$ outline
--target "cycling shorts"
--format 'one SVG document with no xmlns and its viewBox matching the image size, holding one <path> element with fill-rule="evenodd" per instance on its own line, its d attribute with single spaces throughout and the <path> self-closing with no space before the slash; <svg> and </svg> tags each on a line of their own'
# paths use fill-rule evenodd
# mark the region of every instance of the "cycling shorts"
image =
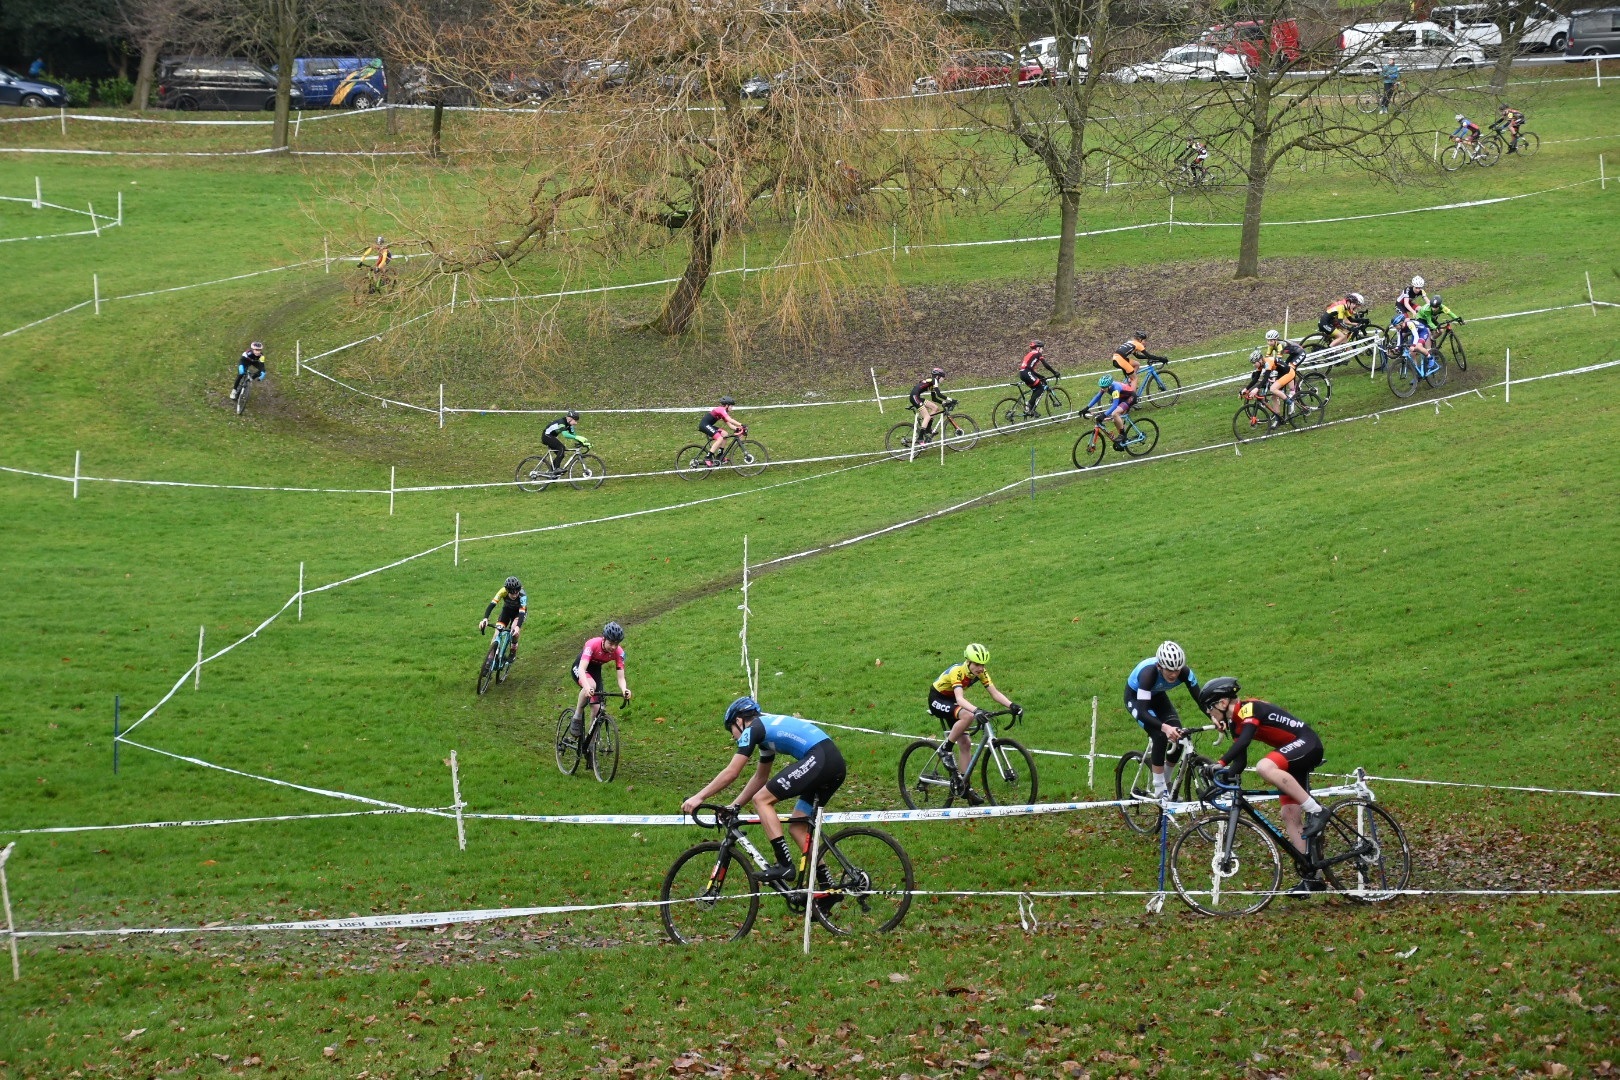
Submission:
<svg viewBox="0 0 1620 1080">
<path fill-rule="evenodd" d="M 599 691 L 603 686 L 601 664 L 597 662 L 593 662 L 587 665 L 585 672 L 594 682 Z M 581 673 L 578 658 L 570 669 L 570 674 L 576 685 L 581 685 Z"/>
<path fill-rule="evenodd" d="M 542 443 L 549 449 L 559 453 L 566 452 L 566 448 L 562 441 L 555 435 L 542 434 Z"/>
<path fill-rule="evenodd" d="M 512 626 L 523 612 L 521 608 L 503 606 L 498 613 L 496 620 L 497 624 L 508 626 Z"/>
<path fill-rule="evenodd" d="M 700 422 L 698 426 L 699 431 L 712 439 L 720 434 L 716 421 L 710 417 L 706 416 Z"/>
<path fill-rule="evenodd" d="M 957 718 L 955 714 L 957 704 L 954 694 L 943 694 L 936 690 L 930 688 L 928 699 L 928 709 L 929 713 L 939 719 L 943 728 L 948 729 L 952 726 Z"/>
<path fill-rule="evenodd" d="M 1137 698 L 1135 691 L 1127 686 L 1124 701 L 1127 710 L 1144 730 L 1148 733 L 1152 742 L 1151 753 L 1152 764 L 1161 767 L 1166 763 L 1170 743 L 1160 728 L 1163 723 L 1177 728 L 1181 726 L 1179 714 L 1165 693 L 1155 693 L 1146 701 Z"/>
<path fill-rule="evenodd" d="M 1123 394 L 1103 414 L 1104 418 L 1109 418 L 1126 414 L 1135 403 L 1135 395 L 1129 394 Z"/>
<path fill-rule="evenodd" d="M 1310 791 L 1310 778 L 1312 771 L 1325 760 L 1324 749 L 1318 737 L 1313 733 L 1307 736 L 1299 738 L 1267 754 L 1266 759 L 1287 772 L 1308 792 Z M 1296 801 L 1285 794 L 1280 797 L 1282 805 L 1292 805 Z"/>
<path fill-rule="evenodd" d="M 1296 371 L 1290 368 L 1289 370 L 1277 376 L 1271 383 L 1271 389 L 1276 390 L 1283 389 L 1295 381 L 1296 377 Z"/>
<path fill-rule="evenodd" d="M 781 771 L 765 785 L 779 802 L 796 797 L 795 811 L 805 816 L 813 816 L 816 804 L 825 807 L 844 782 L 846 775 L 846 766 L 840 751 L 831 739 L 826 739 L 810 748 L 805 756 Z"/>
<path fill-rule="evenodd" d="M 1340 328 L 1339 320 L 1331 314 L 1324 314 L 1319 318 L 1318 331 L 1324 339 L 1330 339 Z"/>
<path fill-rule="evenodd" d="M 1045 379 L 1032 369 L 1027 369 L 1019 372 L 1019 378 L 1026 386 L 1033 387 L 1044 385 Z"/>
</svg>

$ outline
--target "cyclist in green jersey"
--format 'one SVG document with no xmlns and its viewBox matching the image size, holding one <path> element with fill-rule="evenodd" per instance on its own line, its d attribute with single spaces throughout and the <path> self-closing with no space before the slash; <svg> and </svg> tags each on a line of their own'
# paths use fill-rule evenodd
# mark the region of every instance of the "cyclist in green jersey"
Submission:
<svg viewBox="0 0 1620 1080">
<path fill-rule="evenodd" d="M 1457 313 L 1444 305 L 1442 298 L 1439 294 L 1433 294 L 1428 296 L 1425 303 L 1417 309 L 1417 317 L 1432 330 L 1437 329 L 1442 321 L 1449 320 L 1462 324 L 1466 321 Z"/>
<path fill-rule="evenodd" d="M 570 409 L 566 414 L 547 425 L 542 434 L 542 441 L 550 452 L 550 471 L 555 474 L 559 469 L 568 448 L 562 440 L 566 439 L 587 451 L 591 449 L 591 442 L 576 431 L 575 427 L 580 415 L 576 409 Z"/>
</svg>

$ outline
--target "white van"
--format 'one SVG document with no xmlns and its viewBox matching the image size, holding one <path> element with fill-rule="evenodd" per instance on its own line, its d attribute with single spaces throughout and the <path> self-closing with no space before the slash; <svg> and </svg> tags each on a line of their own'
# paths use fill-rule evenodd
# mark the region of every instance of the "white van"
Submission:
<svg viewBox="0 0 1620 1080">
<path fill-rule="evenodd" d="M 1493 7 L 1483 2 L 1439 7 L 1432 11 L 1430 18 L 1459 39 L 1477 44 L 1489 55 L 1495 55 L 1501 44 L 1501 32 L 1492 17 Z M 1546 50 L 1562 52 L 1569 36 L 1569 19 L 1541 2 L 1534 2 L 1531 7 L 1521 45 L 1524 50 Z"/>
<path fill-rule="evenodd" d="M 1349 70 L 1375 74 L 1389 59 L 1405 69 L 1446 68 L 1467 71 L 1487 62 L 1481 46 L 1468 41 L 1461 41 L 1433 21 L 1394 21 L 1361 23 L 1345 28 L 1340 35 L 1340 51 L 1345 54 Z"/>
<path fill-rule="evenodd" d="M 1046 37 L 1028 42 L 1020 52 L 1020 61 L 1025 64 L 1037 63 L 1046 71 L 1052 73 L 1055 78 L 1068 78 L 1068 73 L 1061 70 L 1062 66 L 1058 48 L 1058 37 Z M 1083 76 L 1088 69 L 1092 41 L 1087 35 L 1071 40 L 1077 73 Z"/>
</svg>

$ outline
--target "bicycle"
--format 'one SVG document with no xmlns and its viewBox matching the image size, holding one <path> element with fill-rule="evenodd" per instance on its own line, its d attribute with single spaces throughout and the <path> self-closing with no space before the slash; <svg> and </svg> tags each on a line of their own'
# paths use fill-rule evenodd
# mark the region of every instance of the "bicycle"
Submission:
<svg viewBox="0 0 1620 1080">
<path fill-rule="evenodd" d="M 970 416 L 953 412 L 958 401 L 949 398 L 944 404 L 944 410 L 936 415 L 925 432 L 917 432 L 915 418 L 912 423 L 897 423 L 888 432 L 885 439 L 886 449 L 899 458 L 911 456 L 940 436 L 941 429 L 947 429 L 944 433 L 945 444 L 954 452 L 967 452 L 978 442 L 978 425 Z"/>
<path fill-rule="evenodd" d="M 744 427 L 741 432 L 728 434 L 718 451 L 711 456 L 707 443 L 687 445 L 676 456 L 676 470 L 683 479 L 694 480 L 705 478 L 721 468 L 732 469 L 738 476 L 751 477 L 761 474 L 769 463 L 769 455 L 764 445 L 756 440 L 744 438 L 748 430 Z"/>
<path fill-rule="evenodd" d="M 1364 92 L 1357 97 L 1357 107 L 1359 112 L 1366 115 L 1384 111 L 1399 112 L 1412 103 L 1412 95 L 1403 82 L 1398 84 L 1390 96 L 1388 105 L 1384 105 L 1382 88 L 1376 92 Z"/>
<path fill-rule="evenodd" d="M 1194 911 L 1215 916 L 1251 915 L 1267 906 L 1277 893 L 1283 872 L 1279 851 L 1286 851 L 1302 878 L 1324 873 L 1328 886 L 1358 903 L 1382 903 L 1400 894 L 1410 879 L 1411 855 L 1403 830 L 1391 815 L 1368 796 L 1349 797 L 1332 804 L 1324 831 L 1307 842 L 1307 851 L 1301 854 L 1279 826 L 1258 812 L 1248 798 L 1269 792 L 1247 791 L 1213 777 L 1203 799 L 1217 811 L 1191 822 L 1176 838 L 1170 851 L 1171 876 L 1177 894 Z"/>
<path fill-rule="evenodd" d="M 1223 184 L 1224 174 L 1221 165 L 1206 163 L 1196 169 L 1190 161 L 1174 164 L 1165 179 L 1167 189 L 1176 192 L 1182 192 L 1203 189 L 1207 190 L 1220 188 Z"/>
<path fill-rule="evenodd" d="M 1469 163 L 1484 167 L 1492 166 L 1500 159 L 1501 153 L 1494 142 L 1482 139 L 1476 142 L 1453 136 L 1453 145 L 1441 155 L 1440 163 L 1445 171 L 1452 172 Z"/>
<path fill-rule="evenodd" d="M 1363 370 L 1382 369 L 1383 359 L 1380 349 L 1384 339 L 1383 327 L 1373 325 L 1369 319 L 1358 318 L 1350 322 L 1350 332 L 1345 341 L 1339 347 L 1354 342 L 1371 341 L 1373 347 L 1369 350 L 1364 349 L 1356 352 L 1355 359 Z M 1307 354 L 1321 352 L 1331 347 L 1332 335 L 1323 335 L 1318 331 L 1301 339 L 1300 344 Z M 1349 363 L 1348 356 L 1332 361 L 1328 369 Z"/>
<path fill-rule="evenodd" d="M 992 414 L 993 427 L 1013 426 L 1034 419 L 1029 413 L 1029 397 L 1033 389 L 1020 382 L 1016 397 L 1005 398 L 997 403 Z M 1068 391 L 1058 386 L 1059 377 L 1052 377 L 1046 380 L 1046 387 L 1037 407 L 1047 418 L 1055 413 L 1067 413 L 1070 409 L 1070 396 Z"/>
<path fill-rule="evenodd" d="M 1467 371 L 1467 357 L 1459 336 L 1452 327 L 1459 320 L 1447 319 L 1434 328 L 1433 341 L 1433 352 L 1445 355 L 1459 371 Z"/>
<path fill-rule="evenodd" d="M 1131 751 L 1121 756 L 1115 770 L 1116 800 L 1133 800 L 1119 808 L 1127 826 L 1133 831 L 1144 834 L 1157 834 L 1163 812 L 1159 799 L 1152 790 L 1150 757 L 1152 745 L 1151 738 L 1145 751 Z M 1170 800 L 1180 802 L 1198 802 L 1196 782 L 1203 766 L 1213 765 L 1215 761 L 1198 754 L 1192 735 L 1217 729 L 1212 725 L 1183 729 L 1184 735 L 1170 747 L 1166 762 L 1171 769 L 1167 784 Z"/>
<path fill-rule="evenodd" d="M 1139 365 L 1136 375 L 1138 395 L 1141 400 L 1157 408 L 1173 406 L 1179 402 L 1181 385 L 1178 375 L 1168 370 L 1168 359 L 1165 367 L 1161 368 L 1150 361 Z"/>
<path fill-rule="evenodd" d="M 602 485 L 606 478 L 605 466 L 599 457 L 577 446 L 570 449 L 554 469 L 551 464 L 552 453 L 548 452 L 527 457 L 520 462 L 515 472 L 514 483 L 519 490 L 527 492 L 541 492 L 553 483 L 566 478 L 576 490 L 594 490 Z"/>
<path fill-rule="evenodd" d="M 792 882 L 764 881 L 756 874 L 772 865 L 742 831 L 741 813 L 730 807 L 704 803 L 691 814 L 695 824 L 721 832 L 721 840 L 701 842 L 680 855 L 667 873 L 660 891 L 661 914 L 666 933 L 677 945 L 739 940 L 749 933 L 759 912 L 762 883 L 784 899 L 789 912 L 804 913 L 805 896 L 810 892 L 807 860 L 801 862 Z M 899 843 L 882 831 L 864 826 L 853 826 L 822 837 L 818 851 L 813 917 L 822 927 L 842 937 L 889 931 L 900 925 L 910 907 L 915 883 L 911 860 Z M 706 811 L 713 815 L 708 822 L 701 815 Z"/>
<path fill-rule="evenodd" d="M 514 663 L 512 638 L 510 625 L 497 625 L 495 637 L 492 641 L 480 668 L 477 683 L 477 694 L 481 696 L 487 692 L 491 682 L 502 683 L 506 680 L 512 663 Z M 485 629 L 480 629 L 481 636 L 485 633 Z"/>
<path fill-rule="evenodd" d="M 1319 391 L 1317 383 L 1301 380 L 1296 392 L 1288 399 L 1281 415 L 1269 403 L 1269 392 L 1242 391 L 1246 401 L 1233 417 L 1233 430 L 1236 441 L 1243 442 L 1266 437 L 1279 428 L 1299 429 L 1319 423 L 1325 418 L 1326 402 Z"/>
<path fill-rule="evenodd" d="M 234 406 L 236 415 L 242 415 L 245 410 L 250 391 L 254 384 L 260 380 L 250 374 L 242 377 L 235 397 Z"/>
<path fill-rule="evenodd" d="M 1413 396 L 1421 384 L 1437 389 L 1444 386 L 1448 380 L 1447 363 L 1436 347 L 1427 358 L 1413 356 L 1409 346 L 1403 344 L 1398 358 L 1391 363 L 1386 377 L 1393 395 L 1402 399 Z"/>
<path fill-rule="evenodd" d="M 1151 452 L 1156 445 L 1159 435 L 1159 428 L 1155 422 L 1146 418 L 1137 419 L 1128 412 L 1121 415 L 1125 431 L 1123 436 L 1106 428 L 1104 418 L 1100 413 L 1092 417 L 1093 426 L 1090 432 L 1082 434 L 1075 442 L 1071 457 L 1077 469 L 1100 464 L 1110 445 L 1132 456 L 1142 456 Z"/>
<path fill-rule="evenodd" d="M 603 783 L 613 781 L 618 767 L 620 754 L 619 726 L 616 718 L 605 710 L 606 697 L 622 697 L 621 693 L 605 693 L 599 690 L 589 696 L 590 720 L 587 728 L 582 721 L 582 736 L 576 740 L 573 735 L 573 707 L 565 706 L 557 718 L 554 749 L 557 766 L 564 775 L 575 775 L 582 759 L 587 760 L 596 779 Z"/>
<path fill-rule="evenodd" d="M 1035 803 L 1038 790 L 1038 776 L 1032 754 L 1017 741 L 996 736 L 991 720 L 1012 714 L 1009 709 L 992 712 L 979 711 L 967 736 L 981 736 L 972 753 L 966 771 L 958 772 L 953 743 L 938 739 L 919 739 L 909 744 L 900 757 L 898 775 L 901 798 L 911 810 L 951 806 L 955 800 L 966 797 L 975 765 L 979 768 L 986 801 L 992 805 L 1026 805 Z M 1006 728 L 1017 724 L 1017 717 Z"/>
<path fill-rule="evenodd" d="M 1518 134 L 1516 148 L 1513 143 L 1512 137 L 1507 131 L 1507 123 L 1498 119 L 1489 126 L 1490 133 L 1488 137 L 1502 155 L 1515 153 L 1523 157 L 1533 156 L 1539 149 L 1540 144 L 1539 137 L 1534 133 L 1521 129 Z"/>
</svg>

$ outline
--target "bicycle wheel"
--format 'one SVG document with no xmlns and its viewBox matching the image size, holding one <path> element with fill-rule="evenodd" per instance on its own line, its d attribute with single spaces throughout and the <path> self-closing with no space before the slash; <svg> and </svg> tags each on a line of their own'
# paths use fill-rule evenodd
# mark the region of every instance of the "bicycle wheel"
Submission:
<svg viewBox="0 0 1620 1080">
<path fill-rule="evenodd" d="M 1371 114 L 1377 112 L 1380 106 L 1380 96 L 1372 93 L 1364 93 L 1359 95 L 1356 102 L 1358 111 L 1363 114 Z"/>
<path fill-rule="evenodd" d="M 916 740 L 902 752 L 898 768 L 898 780 L 902 801 L 910 809 L 927 809 L 950 807 L 955 798 L 951 780 L 954 770 L 948 769 L 939 752 L 941 743 L 929 740 Z"/>
<path fill-rule="evenodd" d="M 1180 398 L 1179 392 L 1181 384 L 1179 378 L 1175 373 L 1165 370 L 1157 370 L 1153 378 L 1146 379 L 1141 388 L 1141 397 L 1156 408 L 1175 406 Z"/>
<path fill-rule="evenodd" d="M 911 453 L 914 425 L 910 423 L 901 423 L 893 426 L 888 432 L 885 439 L 885 448 L 898 457 L 909 457 Z"/>
<path fill-rule="evenodd" d="M 1204 175 L 1198 185 L 1207 190 L 1212 189 L 1218 189 L 1224 185 L 1224 170 L 1222 166 L 1208 163 L 1205 168 Z"/>
<path fill-rule="evenodd" d="M 1475 163 L 1482 167 L 1491 167 L 1499 161 L 1502 155 L 1501 148 L 1493 141 L 1482 141 L 1478 145 L 1474 159 Z"/>
<path fill-rule="evenodd" d="M 558 716 L 554 738 L 554 750 L 557 767 L 564 775 L 572 775 L 577 771 L 580 761 L 580 750 L 577 740 L 572 736 L 573 712 L 572 707 L 564 707 Z"/>
<path fill-rule="evenodd" d="M 1272 838 L 1250 819 L 1240 818 L 1235 832 L 1228 837 L 1229 816 L 1221 812 L 1193 822 L 1175 839 L 1170 855 L 1172 881 L 1179 896 L 1193 910 L 1213 916 L 1237 916 L 1255 913 L 1267 906 L 1279 887 L 1282 873 L 1281 854 Z"/>
<path fill-rule="evenodd" d="M 1434 350 L 1429 358 L 1418 362 L 1422 366 L 1418 369 L 1424 372 L 1422 379 L 1431 388 L 1441 388 L 1447 384 L 1449 377 L 1448 363 L 1438 350 Z"/>
<path fill-rule="evenodd" d="M 1452 330 L 1448 330 L 1443 340 L 1443 352 L 1456 367 L 1458 371 L 1467 371 L 1467 361 L 1465 351 L 1458 335 Z"/>
<path fill-rule="evenodd" d="M 1470 156 L 1461 145 L 1454 145 L 1442 153 L 1440 159 L 1440 164 L 1445 171 L 1453 172 L 1469 162 Z"/>
<path fill-rule="evenodd" d="M 1132 751 L 1122 756 L 1115 768 L 1115 788 L 1117 800 L 1153 798 L 1150 763 L 1142 752 Z M 1159 830 L 1162 811 L 1156 802 L 1137 801 L 1119 808 L 1127 826 L 1137 833 L 1152 834 Z"/>
<path fill-rule="evenodd" d="M 707 453 L 707 446 L 695 444 L 683 448 L 676 456 L 675 467 L 681 477 L 690 481 L 704 479 L 712 473 L 714 467 L 706 463 Z"/>
<path fill-rule="evenodd" d="M 1295 405 L 1296 411 L 1293 421 L 1295 427 L 1307 427 L 1322 423 L 1325 419 L 1326 403 L 1313 385 L 1304 385 L 1296 396 Z"/>
<path fill-rule="evenodd" d="M 1517 148 L 1514 152 L 1520 156 L 1525 157 L 1533 156 L 1539 150 L 1540 142 L 1539 137 L 1533 132 L 1520 132 Z"/>
<path fill-rule="evenodd" d="M 760 899 L 759 886 L 751 868 L 736 854 L 723 850 L 721 843 L 710 841 L 696 845 L 682 854 L 667 873 L 660 891 L 661 915 L 666 932 L 674 943 L 697 944 L 738 940 L 748 934 L 757 916 Z"/>
<path fill-rule="evenodd" d="M 1124 443 L 1125 450 L 1129 455 L 1139 457 L 1150 453 L 1155 447 L 1159 437 L 1159 427 L 1153 420 L 1145 418 L 1130 418 L 1128 422 L 1129 426 Z"/>
<path fill-rule="evenodd" d="M 548 474 L 549 455 L 533 455 L 522 460 L 516 468 L 514 479 L 515 486 L 520 490 L 526 492 L 537 492 L 545 490 L 553 480 Z"/>
<path fill-rule="evenodd" d="M 575 490 L 594 490 L 600 487 L 606 479 L 605 464 L 595 454 L 582 454 L 576 456 L 569 465 L 568 478 Z"/>
<path fill-rule="evenodd" d="M 1081 469 L 1099 464 L 1103 459 L 1110 444 L 1110 437 L 1105 434 L 1100 426 L 1094 426 L 1090 432 L 1083 434 L 1076 440 L 1072 453 L 1072 459 L 1076 468 Z"/>
<path fill-rule="evenodd" d="M 1253 401 L 1245 403 L 1233 417 L 1233 430 L 1236 441 L 1241 442 L 1262 438 L 1268 433 L 1271 417 L 1264 405 Z"/>
<path fill-rule="evenodd" d="M 603 712 L 592 736 L 587 750 L 592 771 L 596 779 L 601 783 L 611 782 L 615 777 L 619 762 L 620 749 L 619 730 L 616 720 L 612 715 Z"/>
<path fill-rule="evenodd" d="M 1320 840 L 1324 873 L 1335 890 L 1360 903 L 1376 903 L 1393 899 L 1409 882 L 1411 866 L 1410 851 L 1403 830 L 1388 812 L 1370 800 L 1355 798 L 1340 802 L 1334 806 Z"/>
<path fill-rule="evenodd" d="M 826 894 L 817 898 L 815 912 L 817 921 L 834 933 L 849 936 L 890 931 L 899 925 L 909 909 L 915 884 L 912 863 L 901 845 L 889 835 L 871 827 L 853 826 L 823 839 L 817 867 L 825 867 Z"/>
<path fill-rule="evenodd" d="M 956 452 L 964 452 L 972 449 L 978 441 L 978 425 L 971 417 L 964 414 L 951 414 L 946 421 L 949 432 L 947 447 Z"/>
<path fill-rule="evenodd" d="M 1407 398 L 1416 393 L 1419 377 L 1415 364 L 1403 353 L 1400 358 L 1391 362 L 1387 376 L 1389 387 L 1397 398 Z"/>
<path fill-rule="evenodd" d="M 1061 387 L 1049 386 L 1046 392 L 1042 397 L 1039 408 L 1048 416 L 1067 413 L 1071 408 L 1071 400 L 1069 392 Z"/>
<path fill-rule="evenodd" d="M 494 671 L 497 665 L 497 642 L 492 642 L 482 663 L 478 677 L 476 692 L 480 696 L 486 693 L 493 680 Z"/>
<path fill-rule="evenodd" d="M 1038 775 L 1033 757 L 1028 750 L 1015 740 L 997 739 L 995 746 L 987 750 L 981 762 L 982 789 L 990 804 L 1008 806 L 1034 804 L 1038 791 Z"/>
<path fill-rule="evenodd" d="M 238 392 L 235 402 L 235 411 L 237 415 L 243 414 L 252 384 L 252 380 L 244 380 Z"/>
<path fill-rule="evenodd" d="M 1331 400 L 1332 392 L 1332 383 L 1326 374 L 1318 372 L 1304 375 L 1300 380 L 1301 392 L 1313 391 L 1324 406 Z"/>
<path fill-rule="evenodd" d="M 1299 341 L 1299 345 L 1304 352 L 1309 354 L 1321 351 L 1328 347 L 1328 338 L 1318 332 L 1306 336 Z"/>
<path fill-rule="evenodd" d="M 738 475 L 745 477 L 758 476 L 769 464 L 769 455 L 762 443 L 751 439 L 739 439 L 728 453 L 728 462 Z"/>
<path fill-rule="evenodd" d="M 993 427 L 998 428 L 1010 427 L 1023 422 L 1027 419 L 1023 412 L 1023 401 L 1019 398 L 1007 398 L 997 402 L 991 417 Z"/>
<path fill-rule="evenodd" d="M 1383 367 L 1385 337 L 1383 329 L 1379 327 L 1368 327 L 1364 336 L 1372 341 L 1372 348 L 1370 352 L 1365 351 L 1356 353 L 1356 361 L 1363 371 L 1379 370 Z"/>
</svg>

